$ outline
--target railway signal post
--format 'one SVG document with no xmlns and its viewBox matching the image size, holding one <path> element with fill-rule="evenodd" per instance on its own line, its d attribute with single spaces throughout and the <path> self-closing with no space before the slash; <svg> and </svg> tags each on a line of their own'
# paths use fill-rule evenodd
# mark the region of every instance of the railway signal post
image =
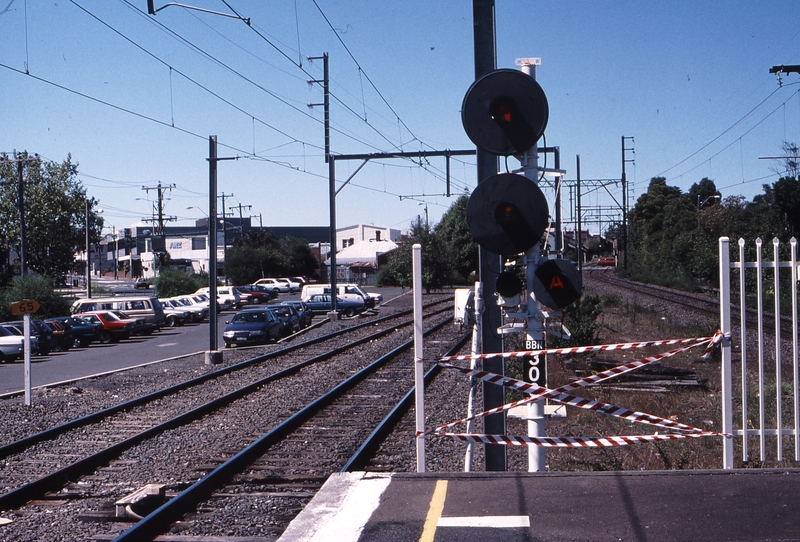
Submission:
<svg viewBox="0 0 800 542">
<path fill-rule="evenodd" d="M 548 260 L 541 255 L 541 240 L 550 223 L 547 201 L 538 184 L 540 173 L 536 144 L 544 132 L 549 115 L 546 96 L 534 77 L 533 68 L 541 62 L 537 57 L 516 60 L 522 71 L 506 69 L 495 70 L 477 79 L 466 93 L 462 107 L 462 121 L 467 135 L 483 151 L 505 157 L 513 155 L 522 163 L 524 176 L 513 173 L 500 173 L 480 180 L 467 205 L 467 222 L 470 233 L 484 251 L 502 256 L 503 262 L 524 253 L 523 263 L 527 287 L 522 301 L 522 283 L 513 270 L 500 272 L 495 287 L 498 308 L 505 316 L 525 323 L 503 325 L 497 330 L 503 333 L 526 331 L 526 350 L 545 349 L 545 320 L 549 315 L 546 309 L 561 310 L 580 296 L 580 278 L 572 263 L 562 260 Z M 545 436 L 544 399 L 529 405 L 527 415 L 529 436 Z M 525 358 L 524 377 L 526 381 L 546 387 L 545 356 Z M 545 470 L 544 447 L 529 446 L 529 472 Z"/>
</svg>

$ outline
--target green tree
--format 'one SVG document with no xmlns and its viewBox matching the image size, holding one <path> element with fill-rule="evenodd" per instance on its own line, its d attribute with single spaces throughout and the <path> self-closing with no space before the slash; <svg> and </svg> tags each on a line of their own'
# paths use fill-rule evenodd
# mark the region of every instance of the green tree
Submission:
<svg viewBox="0 0 800 542">
<path fill-rule="evenodd" d="M 466 283 L 471 273 L 476 272 L 478 267 L 478 247 L 469 232 L 466 220 L 466 208 L 469 198 L 469 194 L 463 194 L 456 200 L 444 214 L 434 230 L 439 244 L 444 251 L 442 255 L 450 267 L 450 280 L 454 283 Z"/>
<path fill-rule="evenodd" d="M 790 227 L 789 236 L 795 236 L 800 230 L 800 180 L 796 177 L 783 177 L 773 184 L 772 188 L 776 210 L 779 214 L 783 216 Z"/>
<path fill-rule="evenodd" d="M 409 289 L 413 284 L 413 244 L 420 244 L 422 249 L 422 284 L 428 294 L 433 290 L 440 289 L 449 282 L 451 271 L 446 255 L 446 250 L 440 238 L 435 235 L 428 222 L 418 217 L 411 225 L 408 239 L 389 255 L 388 265 L 382 266 L 376 279 L 379 286 L 398 286 Z"/>
<path fill-rule="evenodd" d="M 52 278 L 44 276 L 26 276 L 12 282 L 0 295 L 0 318 L 7 320 L 18 318 L 11 315 L 10 303 L 29 299 L 36 300 L 41 306 L 39 310 L 34 316 L 38 318 L 48 318 L 68 314 L 70 302 L 54 290 Z"/>
<path fill-rule="evenodd" d="M 226 277 L 234 284 L 248 284 L 264 277 L 271 277 L 310 275 L 315 275 L 318 264 L 306 241 L 295 237 L 289 236 L 279 239 L 271 232 L 260 230 L 252 230 L 243 237 L 235 241 L 233 246 L 227 250 L 225 266 Z"/>
<path fill-rule="evenodd" d="M 69 155 L 63 163 L 44 161 L 27 161 L 23 168 L 23 175 L 26 233 L 26 266 L 35 273 L 55 277 L 68 272 L 74 265 L 75 251 L 85 248 L 86 191 L 77 178 L 77 168 Z M 11 247 L 18 250 L 20 239 L 20 222 L 17 204 L 18 176 L 17 164 L 0 161 L 0 236 L 4 249 Z M 103 221 L 94 209 L 98 203 L 93 199 L 89 199 L 89 213 L 90 243 L 99 242 Z M 0 278 L 10 276 L 6 273 L 0 272 Z M 17 157 L 27 157 L 27 153 L 21 153 Z"/>
<path fill-rule="evenodd" d="M 208 275 L 191 275 L 183 269 L 181 269 L 167 267 L 162 269 L 160 274 L 153 280 L 159 297 L 164 298 L 193 293 L 200 288 L 208 285 Z"/>
<path fill-rule="evenodd" d="M 630 215 L 630 226 L 628 272 L 633 277 L 670 286 L 683 287 L 692 283 L 692 277 L 685 265 L 690 256 L 692 248 L 692 232 L 696 229 L 697 211 L 689 196 L 681 192 L 679 188 L 667 186 L 665 178 L 659 177 L 651 179 L 647 192 L 640 197 Z"/>
</svg>

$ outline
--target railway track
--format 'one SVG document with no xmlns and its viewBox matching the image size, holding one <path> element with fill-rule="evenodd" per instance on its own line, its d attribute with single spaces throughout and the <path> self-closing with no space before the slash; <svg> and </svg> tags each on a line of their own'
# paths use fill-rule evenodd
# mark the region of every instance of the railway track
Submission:
<svg viewBox="0 0 800 542">
<path fill-rule="evenodd" d="M 391 325 L 387 316 L 337 333 L 361 335 L 334 349 L 314 353 L 332 339 L 330 335 L 283 348 L 187 382 L 68 424 L 3 446 L 0 453 L 3 462 L 0 471 L 0 510 L 12 511 L 21 525 L 43 517 L 67 517 L 80 522 L 88 540 L 146 540 L 173 528 L 189 537 L 231 536 L 231 532 L 251 531 L 246 536 L 275 537 L 305 504 L 331 472 L 341 469 L 358 450 L 365 450 L 364 442 L 413 384 L 409 316 Z M 428 333 L 434 335 L 439 356 L 461 336 L 449 322 L 450 303 L 444 308 L 435 305 L 427 308 L 426 323 L 439 321 Z M 117 500 L 148 486 L 156 493 L 132 504 L 115 506 Z M 166 501 L 159 516 L 149 519 L 151 506 Z M 43 476 L 35 474 L 50 463 L 56 467 Z M 373 360 L 375 349 L 385 351 Z M 175 416 L 170 405 L 180 405 Z"/>
<path fill-rule="evenodd" d="M 642 294 L 648 297 L 688 308 L 696 312 L 706 314 L 718 318 L 720 313 L 720 305 L 719 300 L 711 297 L 648 284 L 635 282 L 620 278 L 614 273 L 607 269 L 598 269 L 586 268 L 588 276 L 593 280 Z M 745 313 L 749 327 L 755 328 L 760 316 L 764 328 L 767 333 L 773 333 L 775 328 L 774 314 L 765 311 L 760 314 L 756 309 L 747 308 Z M 792 334 L 791 319 L 783 315 L 780 319 L 781 336 L 790 338 Z M 731 304 L 731 315 L 734 327 L 738 328 L 740 316 L 740 305 Z"/>
</svg>

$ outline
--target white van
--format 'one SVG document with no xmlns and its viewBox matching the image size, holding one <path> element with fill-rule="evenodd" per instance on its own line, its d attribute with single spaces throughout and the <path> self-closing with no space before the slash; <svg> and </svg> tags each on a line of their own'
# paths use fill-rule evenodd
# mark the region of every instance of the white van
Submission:
<svg viewBox="0 0 800 542">
<path fill-rule="evenodd" d="M 344 284 L 337 284 L 337 297 L 350 300 L 362 300 L 367 308 L 372 308 L 382 300 L 382 296 L 376 293 L 372 294 L 365 292 L 358 284 L 346 283 Z M 331 284 L 317 285 L 308 284 L 303 286 L 301 298 L 304 301 L 308 300 L 312 295 L 321 294 L 331 294 Z"/>
<path fill-rule="evenodd" d="M 84 298 L 76 300 L 72 305 L 70 309 L 71 314 L 94 311 L 111 310 L 118 310 L 126 313 L 132 317 L 145 319 L 149 327 L 157 329 L 166 325 L 166 317 L 162 305 L 155 296 L 134 296 L 132 297 L 92 298 Z"/>
</svg>

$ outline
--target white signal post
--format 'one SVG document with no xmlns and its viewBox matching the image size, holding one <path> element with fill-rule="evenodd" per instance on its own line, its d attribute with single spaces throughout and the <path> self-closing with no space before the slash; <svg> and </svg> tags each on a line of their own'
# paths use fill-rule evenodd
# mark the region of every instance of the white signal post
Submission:
<svg viewBox="0 0 800 542">
<path fill-rule="evenodd" d="M 535 272 L 540 262 L 541 245 L 538 243 L 525 253 L 527 288 L 526 294 L 527 310 L 526 349 L 543 349 L 545 345 L 545 335 L 543 307 L 535 298 L 532 288 Z M 527 419 L 528 425 L 528 437 L 544 437 L 546 428 L 544 407 L 545 399 L 540 399 L 528 405 Z M 525 360 L 524 380 L 546 387 L 546 356 L 542 354 Z M 539 174 L 537 145 L 534 145 L 522 158 L 523 175 L 538 186 Z M 546 448 L 541 446 L 528 446 L 528 472 L 539 472 L 546 470 Z M 535 79 L 535 67 L 541 64 L 541 58 L 516 58 L 516 65 L 520 66 L 522 72 Z"/>
<path fill-rule="evenodd" d="M 31 395 L 31 355 L 30 348 L 31 344 L 30 337 L 30 314 L 26 312 L 24 315 L 24 400 L 26 406 L 31 406 L 32 402 Z"/>
<path fill-rule="evenodd" d="M 422 248 L 420 244 L 414 244 L 412 248 L 413 258 L 413 277 L 412 284 L 413 290 L 414 336 L 414 369 L 415 391 L 416 428 L 418 435 L 416 439 L 417 465 L 417 472 L 422 473 L 426 471 L 425 464 L 425 439 L 424 435 L 425 427 L 424 398 L 423 317 L 422 290 Z"/>
<path fill-rule="evenodd" d="M 23 328 L 24 336 L 23 340 L 24 372 L 24 397 L 25 405 L 29 407 L 32 403 L 31 396 L 31 364 L 30 353 L 31 349 L 30 340 L 30 314 L 39 311 L 40 305 L 36 300 L 24 300 L 19 302 L 15 302 L 11 304 L 12 315 L 23 315 Z"/>
</svg>

